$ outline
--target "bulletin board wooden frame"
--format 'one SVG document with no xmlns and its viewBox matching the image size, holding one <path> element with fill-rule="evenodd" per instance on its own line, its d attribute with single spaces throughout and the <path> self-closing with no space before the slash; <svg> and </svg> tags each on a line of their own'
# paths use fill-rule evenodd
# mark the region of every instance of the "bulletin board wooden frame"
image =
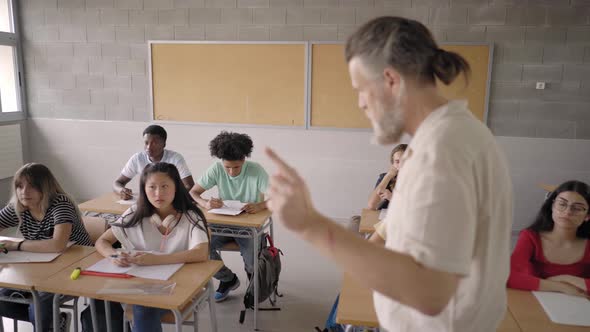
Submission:
<svg viewBox="0 0 590 332">
<path fill-rule="evenodd" d="M 150 96 L 150 106 L 153 121 L 163 122 L 250 127 L 279 127 L 305 129 L 356 130 L 368 130 L 372 127 L 358 106 L 357 95 L 351 86 L 347 65 L 344 59 L 342 42 L 272 42 L 148 41 Z M 487 124 L 493 54 L 493 43 L 443 43 L 440 47 L 463 54 L 473 68 L 468 87 L 461 76 L 449 86 L 439 85 L 443 94 L 450 99 L 465 98 L 467 94 L 476 95 L 473 100 L 468 97 L 471 112 L 483 122 Z M 159 52 L 161 47 L 167 49 L 167 54 Z M 192 52 L 183 51 L 185 47 L 192 48 Z M 163 54 L 165 62 L 160 64 Z M 194 80 L 197 76 L 204 79 Z"/>
<path fill-rule="evenodd" d="M 352 88 L 344 55 L 344 44 L 340 42 L 312 42 L 310 48 L 310 59 L 311 75 L 309 84 L 310 88 L 309 127 L 313 129 L 366 129 L 371 128 L 370 123 L 358 106 L 357 94 Z M 476 117 L 487 124 L 492 64 L 493 60 L 493 43 L 444 43 L 439 46 L 447 50 L 454 51 L 464 56 L 471 66 L 472 71 L 468 86 L 461 75 L 449 86 L 438 83 L 440 89 L 443 95 L 450 99 L 468 99 L 470 109 Z"/>
<path fill-rule="evenodd" d="M 148 41 L 150 96 L 150 105 L 154 121 L 177 122 L 194 122 L 217 125 L 264 126 L 305 127 L 307 122 L 306 113 L 308 96 L 307 79 L 307 42 L 203 42 L 181 41 Z"/>
</svg>

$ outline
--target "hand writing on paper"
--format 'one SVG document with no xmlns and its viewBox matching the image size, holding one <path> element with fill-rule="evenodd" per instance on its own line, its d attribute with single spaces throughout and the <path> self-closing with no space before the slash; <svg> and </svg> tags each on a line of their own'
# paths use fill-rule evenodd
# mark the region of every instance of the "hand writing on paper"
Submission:
<svg viewBox="0 0 590 332">
<path fill-rule="evenodd" d="M 133 255 L 131 255 L 127 258 L 130 263 L 138 265 L 156 265 L 157 263 L 157 255 L 141 252 L 143 253 L 137 253 Z"/>
<path fill-rule="evenodd" d="M 277 171 L 271 177 L 268 192 L 269 199 L 267 203 L 268 207 L 274 214 L 288 229 L 299 232 L 304 232 L 314 218 L 311 217 L 317 213 L 312 204 L 308 188 L 305 182 L 299 175 L 296 170 L 283 161 L 272 149 L 266 148 L 265 153 L 277 167 Z"/>
<path fill-rule="evenodd" d="M 133 194 L 131 189 L 123 187 L 120 193 L 120 195 L 121 199 L 125 200 L 129 200 L 133 198 Z"/>
<path fill-rule="evenodd" d="M 131 264 L 128 259 L 129 255 L 130 254 L 124 253 L 119 253 L 121 254 L 111 255 L 110 259 L 113 264 L 122 267 L 127 267 Z"/>
<path fill-rule="evenodd" d="M 380 198 L 384 200 L 391 200 L 392 194 L 392 192 L 390 190 L 386 189 L 379 193 Z"/>
<path fill-rule="evenodd" d="M 204 207 L 208 210 L 219 208 L 223 207 L 223 201 L 220 199 L 216 198 L 212 198 L 208 200 L 206 206 Z"/>
<path fill-rule="evenodd" d="M 264 208 L 264 202 L 260 203 L 247 203 L 247 204 L 243 206 L 242 210 L 250 214 L 254 214 L 263 210 Z"/>
</svg>

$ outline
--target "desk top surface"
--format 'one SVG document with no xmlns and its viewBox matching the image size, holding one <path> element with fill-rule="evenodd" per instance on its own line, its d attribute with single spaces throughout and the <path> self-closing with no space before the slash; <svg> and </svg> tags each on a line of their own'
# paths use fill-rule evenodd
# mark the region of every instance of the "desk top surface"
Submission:
<svg viewBox="0 0 590 332">
<path fill-rule="evenodd" d="M 79 208 L 81 211 L 85 211 L 103 213 L 107 213 L 119 215 L 123 214 L 125 211 L 131 207 L 131 205 L 126 205 L 117 203 L 121 198 L 116 194 L 111 192 L 102 195 L 98 197 L 85 202 L 79 204 Z"/>
<path fill-rule="evenodd" d="M 238 226 L 245 227 L 254 227 L 258 228 L 262 226 L 271 215 L 272 213 L 267 209 L 254 214 L 241 213 L 240 215 L 234 216 L 222 215 L 205 212 L 205 214 L 208 223 L 218 225 Z"/>
<path fill-rule="evenodd" d="M 590 327 L 573 326 L 553 323 L 546 314 L 540 303 L 530 291 L 525 291 L 510 289 L 508 289 L 508 305 L 518 324 L 523 332 L 590 332 Z"/>
<path fill-rule="evenodd" d="M 363 209 L 362 211 L 360 223 L 359 228 L 359 232 L 362 233 L 371 233 L 375 231 L 374 226 L 376 224 L 380 221 L 379 218 L 380 212 L 379 210 Z"/>
<path fill-rule="evenodd" d="M 345 273 L 343 280 L 337 314 L 336 321 L 340 324 L 348 324 L 356 326 L 373 327 L 378 327 L 379 325 L 373 303 L 373 299 L 371 290 L 361 285 L 354 279 Z"/>
<path fill-rule="evenodd" d="M 37 290 L 73 296 L 81 296 L 130 304 L 149 306 L 172 310 L 180 310 L 195 297 L 223 265 L 221 261 L 212 260 L 207 262 L 186 264 L 167 281 L 162 281 L 139 278 L 133 278 L 125 279 L 82 275 L 76 280 L 71 280 L 70 275 L 76 267 L 86 268 L 104 258 L 96 252 L 69 266 L 36 286 Z M 153 283 L 164 283 L 170 281 L 177 282 L 172 295 L 136 295 L 114 294 L 97 294 L 97 292 L 107 285 L 131 285 L 138 282 Z"/>
<path fill-rule="evenodd" d="M 222 215 L 209 213 L 202 209 L 209 224 L 236 226 L 247 227 L 261 227 L 271 215 L 271 213 L 268 209 L 255 214 L 249 214 L 245 213 L 235 216 Z M 120 200 L 119 196 L 113 193 L 106 193 L 94 199 L 79 204 L 79 209 L 82 211 L 87 211 L 103 213 L 110 213 L 120 215 L 124 213 L 132 205 L 127 205 L 116 203 Z"/>
<path fill-rule="evenodd" d="M 375 327 L 379 326 L 373 303 L 373 299 L 371 290 L 361 285 L 350 276 L 345 274 L 343 279 L 336 321 L 340 324 L 348 324 L 356 326 Z M 497 331 L 500 332 L 521 332 L 526 330 L 521 330 L 514 315 L 508 309 L 506 314 Z M 571 330 L 564 330 L 569 332 Z"/>
<path fill-rule="evenodd" d="M 41 281 L 46 279 L 62 270 L 72 264 L 90 255 L 95 252 L 94 247 L 82 246 L 74 245 L 66 250 L 66 251 L 51 262 L 41 263 L 20 263 L 0 264 L 0 288 L 12 288 L 26 290 L 31 290 Z M 2 239 L 8 239 L 5 237 L 0 237 Z"/>
</svg>

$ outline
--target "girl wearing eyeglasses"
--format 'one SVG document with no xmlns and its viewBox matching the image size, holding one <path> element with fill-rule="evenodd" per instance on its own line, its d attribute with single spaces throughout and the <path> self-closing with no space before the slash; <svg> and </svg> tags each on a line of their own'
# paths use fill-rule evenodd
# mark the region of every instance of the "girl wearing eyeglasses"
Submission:
<svg viewBox="0 0 590 332">
<path fill-rule="evenodd" d="M 521 232 L 517 243 L 511 257 L 511 271 L 508 281 L 508 287 L 517 289 L 559 292 L 577 296 L 588 297 L 590 286 L 590 245 L 588 240 L 590 236 L 590 221 L 589 209 L 590 201 L 590 189 L 588 185 L 579 181 L 568 181 L 556 188 L 547 198 L 543 204 L 533 224 Z"/>
</svg>

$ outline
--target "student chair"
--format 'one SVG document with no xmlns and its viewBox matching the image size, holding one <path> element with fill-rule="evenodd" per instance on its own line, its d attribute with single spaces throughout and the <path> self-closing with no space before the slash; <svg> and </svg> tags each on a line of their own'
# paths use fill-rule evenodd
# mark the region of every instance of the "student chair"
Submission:
<svg viewBox="0 0 590 332">
<path fill-rule="evenodd" d="M 74 332 L 78 332 L 78 322 L 77 324 L 78 316 L 78 298 L 76 297 L 65 296 L 61 296 L 60 303 L 60 308 L 73 310 L 72 322 L 71 323 L 74 328 Z M 13 331 L 18 332 L 18 320 L 13 318 Z M 2 319 L 0 316 L 0 332 L 4 332 Z M 71 301 L 73 301 L 73 304 L 65 304 Z"/>
</svg>

